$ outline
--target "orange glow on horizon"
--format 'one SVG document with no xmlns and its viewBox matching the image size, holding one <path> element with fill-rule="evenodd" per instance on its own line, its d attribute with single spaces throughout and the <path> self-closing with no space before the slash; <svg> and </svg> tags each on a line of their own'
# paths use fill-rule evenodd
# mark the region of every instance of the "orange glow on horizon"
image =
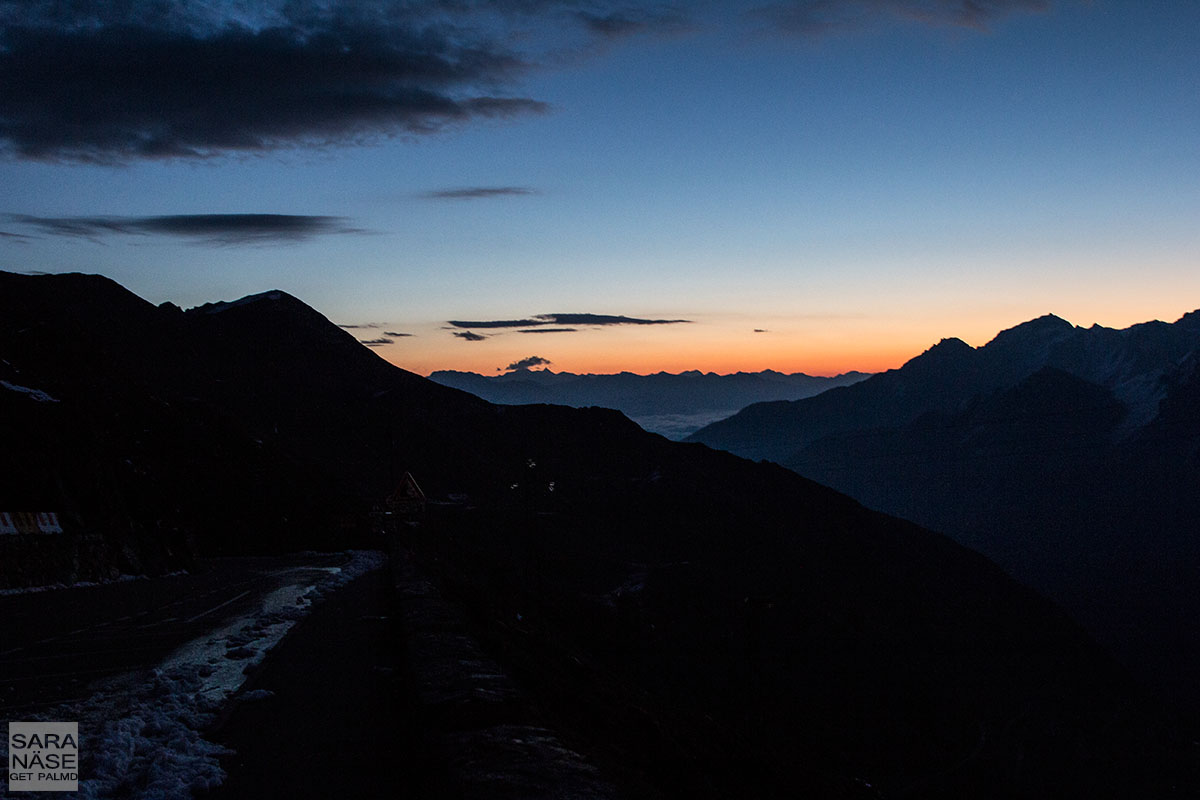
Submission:
<svg viewBox="0 0 1200 800">
<path fill-rule="evenodd" d="M 614 344 L 607 335 L 599 341 L 560 346 L 524 341 L 501 348 L 489 346 L 492 342 L 472 343 L 451 342 L 448 346 L 418 351 L 407 344 L 379 349 L 378 354 L 397 366 L 427 376 L 437 370 L 469 371 L 484 375 L 501 375 L 509 364 L 536 354 L 551 361 L 546 367 L 555 372 L 606 374 L 625 372 L 644 374 L 696 371 L 723 374 L 772 370 L 783 373 L 804 373 L 816 376 L 830 376 L 853 371 L 874 373 L 896 368 L 937 342 L 893 339 L 882 346 L 847 342 L 832 343 L 823 347 L 799 347 L 790 339 L 762 332 L 749 341 L 714 342 L 704 341 L 681 341 L 670 344 L 628 341 Z"/>
<path fill-rule="evenodd" d="M 709 372 L 721 374 L 770 370 L 826 377 L 852 371 L 876 373 L 898 368 L 947 337 L 957 337 L 975 347 L 983 346 L 1000 332 L 1048 312 L 1044 309 L 1019 308 L 974 309 L 963 307 L 936 316 L 932 313 L 901 317 L 889 314 L 817 318 L 783 317 L 762 320 L 758 329 L 743 318 L 716 316 L 689 324 L 638 326 L 581 327 L 572 333 L 525 334 L 507 329 L 480 329 L 478 341 L 464 341 L 440 324 L 375 350 L 377 354 L 399 367 L 426 376 L 437 370 L 458 370 L 493 376 L 506 372 L 509 365 L 534 356 L 549 361 L 548 370 L 580 374 Z M 1155 317 L 1144 313 L 1131 321 L 1128 314 L 1098 324 L 1123 328 Z M 1059 314 L 1072 323 L 1088 328 L 1098 314 L 1078 311 L 1076 318 Z M 1158 316 L 1172 323 L 1180 314 Z"/>
</svg>

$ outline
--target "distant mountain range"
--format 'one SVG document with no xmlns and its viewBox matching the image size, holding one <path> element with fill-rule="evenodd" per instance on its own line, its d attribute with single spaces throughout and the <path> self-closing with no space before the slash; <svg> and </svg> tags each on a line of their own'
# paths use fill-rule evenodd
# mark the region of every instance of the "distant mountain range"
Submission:
<svg viewBox="0 0 1200 800">
<path fill-rule="evenodd" d="M 95 561 L 118 570 L 176 567 L 189 541 L 206 554 L 338 547 L 378 543 L 370 512 L 409 470 L 434 503 L 417 527 L 402 526 L 403 543 L 467 613 L 496 658 L 512 669 L 539 711 L 582 750 L 600 753 L 637 796 L 878 798 L 885 797 L 1166 797 L 1195 788 L 1193 734 L 1167 726 L 1122 670 L 1064 614 L 974 552 L 915 525 L 874 511 L 785 469 L 648 434 L 615 411 L 549 406 L 497 406 L 393 367 L 302 302 L 279 290 L 189 310 L 151 305 L 103 277 L 0 275 L 0 498 L 5 508 L 59 510 L 80 549 L 65 562 L 44 536 L 0 553 L 0 577 L 12 581 Z"/>
<path fill-rule="evenodd" d="M 989 556 L 1016 577 L 1062 603 L 1143 676 L 1200 704 L 1195 678 L 1200 669 L 1200 536 L 1200 314 L 1194 311 L 1174 323 L 1150 322 L 1122 330 L 1076 327 L 1055 316 L 1044 316 L 1003 332 L 977 349 L 948 338 L 901 367 L 852 386 L 795 402 L 757 404 L 699 431 L 690 439 L 752 458 L 774 460 L 879 509 L 936 529 Z"/>
<path fill-rule="evenodd" d="M 830 388 L 852 384 L 868 377 L 868 373 L 850 372 L 831 377 L 812 376 L 801 373 L 786 374 L 770 370 L 753 373 L 742 372 L 725 375 L 695 371 L 641 375 L 625 372 L 617 374 L 590 374 L 556 373 L 550 370 L 519 369 L 499 376 L 486 376 L 471 372 L 437 371 L 428 376 L 435 382 L 469 392 L 493 403 L 508 404 L 550 403 L 580 408 L 594 406 L 620 410 L 646 430 L 678 440 L 710 423 L 727 417 L 746 406 L 759 401 L 800 399 L 818 394 Z"/>
</svg>

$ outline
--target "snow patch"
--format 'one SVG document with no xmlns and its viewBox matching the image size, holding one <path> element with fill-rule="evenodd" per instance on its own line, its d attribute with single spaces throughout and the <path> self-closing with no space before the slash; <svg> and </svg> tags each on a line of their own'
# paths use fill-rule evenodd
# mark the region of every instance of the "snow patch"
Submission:
<svg viewBox="0 0 1200 800">
<path fill-rule="evenodd" d="M 208 315 L 220 313 L 234 307 L 245 305 L 264 300 L 275 301 L 281 299 L 283 293 L 277 290 L 273 290 L 247 296 L 235 301 L 223 301 L 207 304 L 200 308 Z"/>
<path fill-rule="evenodd" d="M 76 720 L 80 723 L 81 765 L 78 797 L 88 800 L 123 797 L 145 797 L 160 800 L 185 800 L 219 785 L 226 777 L 218 759 L 231 751 L 202 737 L 246 679 L 246 675 L 308 610 L 316 599 L 387 563 L 383 552 L 351 551 L 348 563 L 339 568 L 325 568 L 329 575 L 312 584 L 302 582 L 275 590 L 263 598 L 256 610 L 178 648 L 152 671 L 112 678 L 99 685 L 89 699 L 26 715 L 31 720 Z M 241 696 L 247 700 L 264 699 L 272 693 L 257 689 Z M 7 763 L 7 737 L 0 737 L 0 762 Z"/>
<path fill-rule="evenodd" d="M 614 589 L 600 596 L 601 603 L 614 609 L 623 599 L 633 597 L 644 591 L 649 574 L 647 570 L 638 570 L 627 576 L 626 581 Z"/>
<path fill-rule="evenodd" d="M 1157 416 L 1160 402 L 1166 397 L 1167 388 L 1163 379 L 1164 371 L 1158 370 L 1132 376 L 1113 386 L 1111 390 L 1116 398 L 1127 406 L 1129 410 L 1118 430 L 1118 438 L 1122 438 L 1147 425 Z"/>
<path fill-rule="evenodd" d="M 61 401 L 41 390 L 10 383 L 9 381 L 0 380 L 0 386 L 11 391 L 26 394 L 34 401 L 46 403 L 57 403 Z"/>
<path fill-rule="evenodd" d="M 116 578 L 99 582 L 91 581 L 82 581 L 71 584 L 59 583 L 33 587 L 23 587 L 4 589 L 0 589 L 0 596 L 7 596 L 79 588 L 92 588 L 107 584 L 150 579 L 145 575 L 135 575 L 121 574 Z M 188 574 L 186 570 L 179 570 L 155 577 L 158 578 L 174 577 Z"/>
</svg>

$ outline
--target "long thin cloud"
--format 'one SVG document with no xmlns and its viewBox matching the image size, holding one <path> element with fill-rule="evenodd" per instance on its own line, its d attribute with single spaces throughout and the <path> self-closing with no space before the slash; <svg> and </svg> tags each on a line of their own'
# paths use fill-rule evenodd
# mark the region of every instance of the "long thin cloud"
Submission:
<svg viewBox="0 0 1200 800">
<path fill-rule="evenodd" d="M 515 186 L 488 186 L 486 187 L 467 187 L 437 190 L 426 192 L 419 196 L 428 199 L 451 200 L 461 200 L 484 199 L 509 196 L 524 196 L 537 194 L 537 191 L 529 187 Z"/>
<path fill-rule="evenodd" d="M 692 320 L 680 319 L 643 319 L 624 316 L 581 313 L 557 313 L 555 314 L 538 315 L 538 318 L 546 320 L 547 324 L 570 325 L 656 325 L 690 323 Z"/>
<path fill-rule="evenodd" d="M 449 320 L 447 324 L 458 328 L 473 329 L 513 328 L 533 326 L 543 324 L 538 319 L 532 319 L 509 320 L 478 320 L 474 321 L 458 320 Z"/>
<path fill-rule="evenodd" d="M 499 320 L 450 320 L 447 324 L 459 328 L 493 329 L 500 328 L 524 328 L 532 330 L 521 332 L 531 332 L 537 326 L 591 326 L 688 324 L 692 320 L 680 319 L 646 319 L 617 315 L 610 315 L 586 313 L 554 313 L 536 315 L 530 318 Z"/>
<path fill-rule="evenodd" d="M 16 214 L 7 216 L 10 221 L 29 226 L 49 235 L 82 238 L 97 241 L 112 235 L 161 235 L 185 238 L 199 243 L 224 245 L 299 242 L 321 235 L 364 232 L 349 225 L 341 217 L 276 214 L 202 214 L 129 217 L 84 216 L 78 217 L 46 217 Z"/>
</svg>

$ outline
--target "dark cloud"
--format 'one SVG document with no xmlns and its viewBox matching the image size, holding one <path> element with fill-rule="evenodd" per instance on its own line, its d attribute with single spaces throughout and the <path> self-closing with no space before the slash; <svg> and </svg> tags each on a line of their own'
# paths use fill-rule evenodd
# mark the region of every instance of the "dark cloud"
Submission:
<svg viewBox="0 0 1200 800">
<path fill-rule="evenodd" d="M 510 3 L 475 0 L 268 0 L 251 4 L 159 0 L 0 2 L 0 7 L 0 152 L 29 159 L 116 163 L 145 158 L 198 158 L 299 147 L 362 143 L 398 135 L 423 135 L 482 120 L 543 113 L 549 106 L 520 92 L 517 84 L 531 69 L 555 66 L 594 52 L 593 44 L 628 35 L 678 29 L 686 24 L 682 13 L 645 2 L 630 8 L 609 0 L 518 0 Z"/>
<path fill-rule="evenodd" d="M 481 341 L 488 337 L 474 333 L 470 331 L 460 332 L 461 331 L 456 331 L 451 334 L 466 341 L 475 342 Z"/>
<path fill-rule="evenodd" d="M 28 243 L 31 237 L 22 234 L 18 234 L 2 231 L 0 231 L 0 238 L 15 241 L 21 243 Z"/>
<path fill-rule="evenodd" d="M 530 187 L 508 186 L 498 186 L 496 187 L 468 187 L 451 189 L 437 190 L 424 193 L 420 196 L 427 199 L 484 199 L 496 197 L 533 195 L 538 193 Z"/>
<path fill-rule="evenodd" d="M 338 324 L 338 327 L 345 329 L 377 329 L 383 326 L 379 323 L 366 323 L 364 324 Z"/>
<path fill-rule="evenodd" d="M 381 337 L 380 338 L 367 340 L 359 340 L 360 343 L 369 347 L 374 347 L 392 344 L 393 340 L 389 338 Z"/>
<path fill-rule="evenodd" d="M 24 158 L 108 162 L 147 157 L 205 157 L 231 152 L 254 152 L 294 146 L 354 142 L 400 133 L 425 134 L 467 121 L 545 111 L 545 103 L 497 91 L 528 68 L 524 60 L 482 34 L 460 29 L 426 7 L 384 2 L 285 3 L 257 8 L 254 18 L 220 17 L 216 4 L 165 3 L 157 0 L 116 3 L 43 3 L 0 17 L 0 140 L 10 152 Z"/>
<path fill-rule="evenodd" d="M 932 25 L 962 27 L 985 30 L 994 22 L 1013 13 L 1046 11 L 1050 5 L 1050 0 L 792 0 L 770 4 L 752 11 L 753 16 L 766 21 L 776 30 L 789 34 L 818 35 L 844 30 L 861 29 L 892 20 L 908 20 Z"/>
<path fill-rule="evenodd" d="M 538 319 L 545 320 L 545 324 L 574 325 L 653 325 L 687 323 L 692 321 L 681 319 L 641 319 L 622 316 L 591 314 L 572 314 L 556 313 L 556 314 L 537 315 Z"/>
<path fill-rule="evenodd" d="M 385 336 L 400 338 L 414 336 L 410 333 L 392 331 L 384 331 Z"/>
<path fill-rule="evenodd" d="M 578 329 L 574 328 L 557 327 L 555 328 L 545 328 L 523 329 L 518 331 L 519 333 L 528 334 L 555 333 L 570 332 L 577 332 Z"/>
<path fill-rule="evenodd" d="M 97 241 L 112 234 L 141 235 L 153 234 L 183 237 L 207 244 L 242 244 L 296 242 L 325 234 L 360 233 L 364 231 L 347 226 L 342 217 L 272 214 L 192 214 L 142 217 L 42 217 L 26 215 L 7 215 L 11 221 L 30 226 L 50 235 L 85 238 Z"/>
<path fill-rule="evenodd" d="M 531 356 L 511 363 L 503 369 L 507 371 L 526 369 L 537 366 L 546 366 L 551 364 L 551 361 L 539 356 Z"/>
<path fill-rule="evenodd" d="M 526 319 L 472 321 L 454 320 L 447 321 L 449 325 L 460 328 L 530 328 L 520 332 L 541 332 L 532 330 L 535 326 L 564 326 L 651 325 L 690 323 L 690 320 L 678 319 L 644 319 L 625 316 L 582 313 L 556 313 L 554 314 L 540 314 Z M 566 332 L 568 327 L 560 327 L 555 329 L 544 328 L 545 332 Z"/>
<path fill-rule="evenodd" d="M 765 333 L 770 332 L 765 329 L 759 329 L 757 328 L 752 331 L 755 333 Z"/>
<path fill-rule="evenodd" d="M 508 320 L 474 321 L 452 320 L 448 321 L 449 325 L 459 328 L 513 328 L 539 325 L 544 324 L 537 319 L 523 319 L 521 320 Z"/>
</svg>

